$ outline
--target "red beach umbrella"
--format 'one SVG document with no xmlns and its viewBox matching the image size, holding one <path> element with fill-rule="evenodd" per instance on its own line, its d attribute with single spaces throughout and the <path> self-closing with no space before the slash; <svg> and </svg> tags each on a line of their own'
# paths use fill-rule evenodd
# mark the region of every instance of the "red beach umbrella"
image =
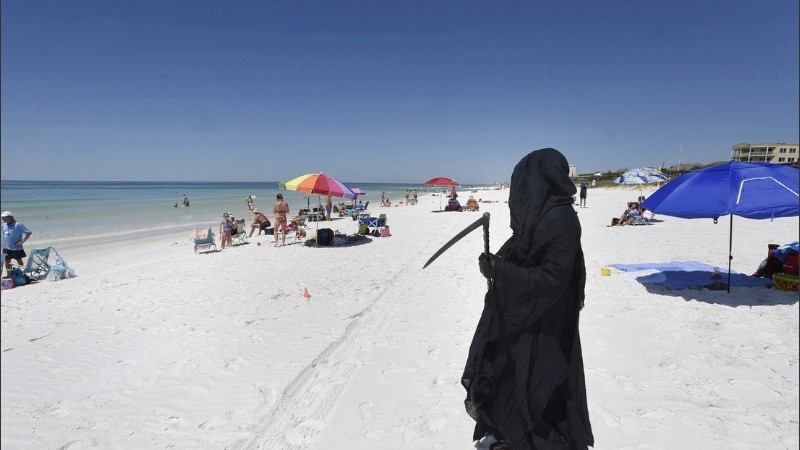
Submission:
<svg viewBox="0 0 800 450">
<path fill-rule="evenodd" d="M 424 183 L 424 185 L 435 186 L 459 186 L 459 184 L 454 180 L 450 178 L 442 177 L 437 177 L 431 179 Z"/>
<path fill-rule="evenodd" d="M 424 183 L 424 185 L 433 186 L 452 186 L 454 187 L 460 185 L 456 181 L 450 178 L 444 177 L 437 177 L 431 179 Z M 440 196 L 440 210 L 441 208 L 441 194 Z"/>
</svg>

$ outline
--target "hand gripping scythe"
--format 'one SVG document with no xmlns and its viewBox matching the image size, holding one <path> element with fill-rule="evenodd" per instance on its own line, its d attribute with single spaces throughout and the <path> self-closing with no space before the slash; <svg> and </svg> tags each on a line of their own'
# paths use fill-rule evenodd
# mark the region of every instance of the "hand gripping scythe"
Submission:
<svg viewBox="0 0 800 450">
<path fill-rule="evenodd" d="M 434 254 L 430 258 L 423 267 L 423 270 L 425 268 L 458 241 L 476 229 L 482 226 L 484 237 L 484 253 L 488 258 L 489 252 L 489 230 L 490 214 L 486 211 L 481 217 L 456 235 L 445 244 Z M 491 286 L 491 280 L 487 280 L 490 288 Z"/>
</svg>

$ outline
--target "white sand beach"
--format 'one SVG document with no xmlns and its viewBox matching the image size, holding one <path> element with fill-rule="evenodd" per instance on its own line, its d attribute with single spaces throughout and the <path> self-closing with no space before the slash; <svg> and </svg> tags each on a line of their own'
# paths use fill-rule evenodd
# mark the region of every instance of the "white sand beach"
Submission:
<svg viewBox="0 0 800 450">
<path fill-rule="evenodd" d="M 194 254 L 188 230 L 176 235 L 61 252 L 78 277 L 55 282 L 44 281 L 2 292 L 2 431 L 0 442 L 3 449 L 154 448 L 373 449 L 470 449 L 473 422 L 464 410 L 460 377 L 487 286 L 476 265 L 484 244 L 480 231 L 470 234 L 423 271 L 423 263 L 452 236 L 478 218 L 478 213 L 434 213 L 440 198 L 428 194 L 416 206 L 370 207 L 371 211 L 387 214 L 392 236 L 349 247 L 271 246 L 272 236 L 253 236 L 248 244 L 204 254 Z M 606 227 L 639 194 L 636 188 L 589 189 L 587 209 L 575 206 L 582 224 L 587 275 L 586 296 L 581 325 L 590 415 L 597 449 L 701 449 L 798 448 L 798 294 L 763 288 L 732 287 L 732 291 L 648 288 L 617 269 L 602 277 L 599 268 L 615 263 L 698 261 L 727 269 L 729 222 L 662 217 L 650 226 Z M 751 220 L 734 217 L 732 270 L 750 275 L 767 255 L 767 244 L 798 241 L 798 219 Z M 507 190 L 478 190 L 481 212 L 491 212 L 490 242 L 493 253 L 510 235 Z M 319 224 L 353 234 L 357 223 L 347 218 Z"/>
</svg>

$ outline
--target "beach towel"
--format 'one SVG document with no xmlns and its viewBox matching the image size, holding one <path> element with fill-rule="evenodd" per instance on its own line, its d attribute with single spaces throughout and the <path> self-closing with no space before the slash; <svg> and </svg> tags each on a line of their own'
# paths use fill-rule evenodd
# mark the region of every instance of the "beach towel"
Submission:
<svg viewBox="0 0 800 450">
<path fill-rule="evenodd" d="M 727 285 L 727 273 L 720 273 L 717 267 L 695 261 L 674 261 L 667 263 L 610 264 L 609 266 L 625 272 L 632 279 L 646 285 L 658 285 L 670 290 L 713 288 L 721 284 Z M 745 287 L 768 286 L 772 285 L 772 280 L 754 277 L 731 271 L 731 286 L 741 286 Z"/>
</svg>

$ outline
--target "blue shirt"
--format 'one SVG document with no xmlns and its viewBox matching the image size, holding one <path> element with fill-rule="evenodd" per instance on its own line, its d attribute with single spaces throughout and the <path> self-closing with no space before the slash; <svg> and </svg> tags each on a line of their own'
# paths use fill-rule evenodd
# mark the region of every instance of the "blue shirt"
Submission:
<svg viewBox="0 0 800 450">
<path fill-rule="evenodd" d="M 22 246 L 16 243 L 20 242 L 25 234 L 31 233 L 24 225 L 16 221 L 15 221 L 10 224 L 4 223 L 2 224 L 3 242 L 3 248 L 10 250 L 23 250 Z"/>
</svg>

